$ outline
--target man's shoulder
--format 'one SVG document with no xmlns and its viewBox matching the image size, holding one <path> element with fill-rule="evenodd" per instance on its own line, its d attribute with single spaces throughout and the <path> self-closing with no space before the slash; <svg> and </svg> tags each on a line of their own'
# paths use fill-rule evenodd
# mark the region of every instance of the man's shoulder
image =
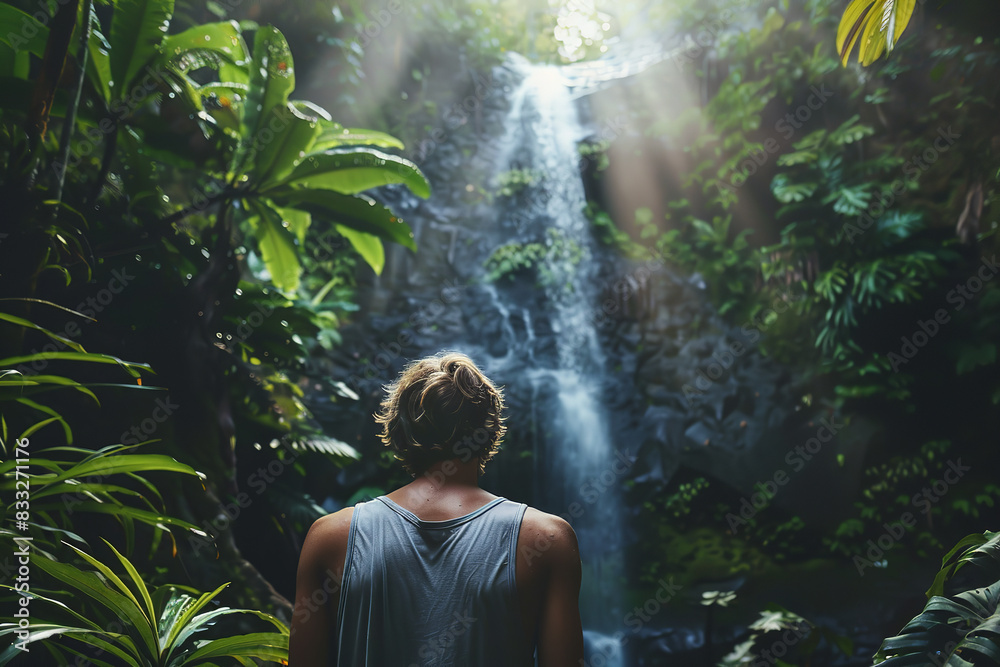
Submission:
<svg viewBox="0 0 1000 667">
<path fill-rule="evenodd" d="M 560 516 L 544 512 L 529 505 L 526 508 L 523 519 L 522 525 L 543 530 L 565 533 L 573 531 L 571 524 Z"/>
<path fill-rule="evenodd" d="M 579 559 L 579 550 L 576 534 L 570 523 L 561 517 L 541 511 L 528 505 L 523 518 L 519 536 L 519 544 L 521 548 L 533 549 L 540 554 L 547 556 L 544 560 L 562 561 L 566 558 L 574 558 Z"/>
<path fill-rule="evenodd" d="M 349 535 L 350 527 L 355 508 L 351 506 L 317 519 L 310 528 L 307 534 L 304 549 L 311 546 L 315 548 L 324 550 L 333 547 L 346 547 Z"/>
</svg>

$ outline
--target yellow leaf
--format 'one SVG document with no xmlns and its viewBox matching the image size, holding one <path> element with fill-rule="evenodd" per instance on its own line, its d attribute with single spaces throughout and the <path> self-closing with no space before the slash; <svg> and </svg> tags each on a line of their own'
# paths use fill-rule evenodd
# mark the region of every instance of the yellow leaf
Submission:
<svg viewBox="0 0 1000 667">
<path fill-rule="evenodd" d="M 853 23 L 847 24 L 850 28 L 845 37 L 847 42 L 838 50 L 842 60 L 842 65 L 846 66 L 850 54 L 854 46 L 864 31 L 865 22 L 870 13 L 872 6 L 871 2 L 863 2 L 863 6 L 859 15 L 854 19 Z"/>
<path fill-rule="evenodd" d="M 849 35 L 857 32 L 856 27 L 859 21 L 863 19 L 872 4 L 875 0 L 852 0 L 851 4 L 846 8 L 839 25 L 836 40 L 836 49 L 842 54 L 845 41 Z"/>
<path fill-rule="evenodd" d="M 862 66 L 867 66 L 879 58 L 883 53 L 890 52 L 909 23 L 917 0 L 852 0 L 845 11 L 838 27 L 836 46 L 843 65 L 846 65 L 855 43 L 859 43 L 858 59 Z"/>
<path fill-rule="evenodd" d="M 876 49 L 876 42 L 882 41 L 884 37 L 880 30 L 882 15 L 887 0 L 878 0 L 872 7 L 872 11 L 868 13 L 865 26 L 860 39 L 859 48 L 859 60 L 864 67 L 874 60 L 869 58 L 870 54 Z"/>
<path fill-rule="evenodd" d="M 888 40 L 887 48 L 890 52 L 894 48 L 900 34 L 904 31 L 910 20 L 917 0 L 896 0 L 893 13 L 892 30 Z"/>
</svg>

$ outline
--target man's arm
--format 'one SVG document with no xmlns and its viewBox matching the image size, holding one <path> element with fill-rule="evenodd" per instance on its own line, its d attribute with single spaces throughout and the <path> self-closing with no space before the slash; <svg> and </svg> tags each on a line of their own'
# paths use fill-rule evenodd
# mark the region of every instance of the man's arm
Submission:
<svg viewBox="0 0 1000 667">
<path fill-rule="evenodd" d="M 543 552 L 542 559 L 545 576 L 538 630 L 538 667 L 578 667 L 583 664 L 584 646 L 579 607 L 579 594 L 581 585 L 582 569 L 578 544 L 575 532 L 568 522 L 557 516 L 547 515 L 540 528 L 543 537 L 551 546 Z"/>
<path fill-rule="evenodd" d="M 335 651 L 337 610 L 350 524 L 354 508 L 350 507 L 315 521 L 307 534 L 300 554 L 296 578 L 296 589 L 289 645 L 289 667 L 327 667 L 330 651 Z"/>
</svg>

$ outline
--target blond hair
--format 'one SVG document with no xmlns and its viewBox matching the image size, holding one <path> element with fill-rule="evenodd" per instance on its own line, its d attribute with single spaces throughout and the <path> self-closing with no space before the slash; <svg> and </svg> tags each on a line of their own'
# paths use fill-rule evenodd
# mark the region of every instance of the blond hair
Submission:
<svg viewBox="0 0 1000 667">
<path fill-rule="evenodd" d="M 435 462 L 458 458 L 466 462 L 476 455 L 479 459 L 480 474 L 485 471 L 485 465 L 497 452 L 506 429 L 502 413 L 505 408 L 501 389 L 485 376 L 469 357 L 461 353 L 446 351 L 408 363 L 394 383 L 385 387 L 386 394 L 374 419 L 383 427 L 379 437 L 412 476 L 420 475 Z"/>
</svg>

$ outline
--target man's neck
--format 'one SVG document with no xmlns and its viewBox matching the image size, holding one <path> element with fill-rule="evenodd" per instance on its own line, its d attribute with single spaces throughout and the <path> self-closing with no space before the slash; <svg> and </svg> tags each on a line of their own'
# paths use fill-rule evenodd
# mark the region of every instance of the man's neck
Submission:
<svg viewBox="0 0 1000 667">
<path fill-rule="evenodd" d="M 480 472 L 478 458 L 464 463 L 459 459 L 453 459 L 434 463 L 422 474 L 418 475 L 409 487 L 430 493 L 454 490 L 466 490 L 479 487 L 478 480 Z"/>
</svg>

